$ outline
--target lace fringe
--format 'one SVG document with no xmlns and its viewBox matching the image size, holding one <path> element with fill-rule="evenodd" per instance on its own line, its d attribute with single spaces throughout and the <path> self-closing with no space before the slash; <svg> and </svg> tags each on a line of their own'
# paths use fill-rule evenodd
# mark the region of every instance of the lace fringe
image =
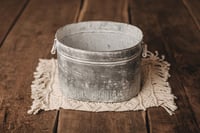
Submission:
<svg viewBox="0 0 200 133">
<path fill-rule="evenodd" d="M 34 72 L 34 79 L 36 79 L 32 82 L 31 89 L 32 94 L 31 97 L 33 100 L 33 102 L 31 108 L 28 112 L 28 114 L 37 114 L 41 109 L 44 110 L 48 110 L 49 108 L 49 104 L 50 104 L 48 99 L 51 92 L 51 87 L 48 86 L 52 85 L 49 83 L 53 80 L 51 80 L 54 76 L 53 72 L 55 68 L 55 59 L 48 60 L 44 59 L 39 59 L 39 61 L 38 65 L 36 69 L 36 72 Z"/>
<path fill-rule="evenodd" d="M 166 60 L 165 62 L 165 57 L 163 54 L 160 59 L 156 50 L 155 53 L 155 54 L 149 51 L 147 51 L 147 58 L 143 58 L 143 63 L 151 64 L 152 65 L 148 65 L 152 67 L 152 69 L 147 69 L 150 70 L 148 75 L 150 76 L 149 78 L 151 82 L 153 89 L 151 89 L 152 95 L 154 98 L 154 106 L 160 106 L 164 108 L 171 116 L 177 108 L 176 103 L 175 105 L 174 99 L 178 99 L 172 94 L 171 89 L 171 88 L 167 80 L 170 76 L 169 72 L 170 66 L 170 65 Z M 144 64 L 143 67 L 145 66 Z"/>
</svg>

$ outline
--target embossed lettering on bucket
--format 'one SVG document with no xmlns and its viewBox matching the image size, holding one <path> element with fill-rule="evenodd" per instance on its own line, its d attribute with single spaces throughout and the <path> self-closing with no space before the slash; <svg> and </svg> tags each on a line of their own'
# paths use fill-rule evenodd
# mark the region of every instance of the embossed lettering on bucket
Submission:
<svg viewBox="0 0 200 133">
<path fill-rule="evenodd" d="M 114 22 L 104 21 L 89 21 L 87 22 L 83 22 L 67 25 L 59 29 L 56 33 L 55 38 L 54 47 L 57 51 L 58 64 L 59 76 L 59 80 L 61 88 L 63 94 L 68 98 L 84 101 L 107 102 L 120 102 L 128 100 L 137 95 L 140 90 L 141 76 L 141 69 L 140 65 L 141 59 L 141 50 L 142 52 L 141 44 L 143 36 L 141 30 L 135 26 L 127 24 Z"/>
</svg>

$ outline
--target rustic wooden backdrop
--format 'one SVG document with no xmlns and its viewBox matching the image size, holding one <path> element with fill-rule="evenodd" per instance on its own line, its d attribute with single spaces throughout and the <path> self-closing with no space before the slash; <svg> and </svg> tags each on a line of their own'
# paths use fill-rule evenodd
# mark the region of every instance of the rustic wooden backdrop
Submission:
<svg viewBox="0 0 200 133">
<path fill-rule="evenodd" d="M 61 133 L 65 132 L 70 133 L 160 133 L 196 133 L 200 132 L 200 0 L 1 0 L 0 3 L 0 94 L 0 132 L 28 133 L 55 132 Z M 136 25 L 142 29 L 144 33 L 144 41 L 148 44 L 150 51 L 158 50 L 161 54 L 165 54 L 167 59 L 171 64 L 171 77 L 169 81 L 177 98 L 176 102 L 179 108 L 172 117 L 161 108 L 151 108 L 146 111 L 131 112 L 133 111 L 119 113 L 113 112 L 96 113 L 67 110 L 50 111 L 46 112 L 42 111 L 37 115 L 28 115 L 27 112 L 32 102 L 30 85 L 33 78 L 33 72 L 38 62 L 38 58 L 51 58 L 50 52 L 56 30 L 63 25 L 79 21 L 86 21 L 89 20 L 108 20 L 128 23 Z"/>
</svg>

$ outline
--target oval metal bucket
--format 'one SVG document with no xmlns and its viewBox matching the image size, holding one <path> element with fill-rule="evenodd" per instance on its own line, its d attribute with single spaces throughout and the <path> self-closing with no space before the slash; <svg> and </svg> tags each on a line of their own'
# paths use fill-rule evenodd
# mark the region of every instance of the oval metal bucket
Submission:
<svg viewBox="0 0 200 133">
<path fill-rule="evenodd" d="M 59 76 L 60 85 L 62 90 L 62 93 L 68 98 L 84 101 L 105 102 L 120 102 L 128 100 L 137 95 L 140 90 L 141 76 L 141 69 L 140 65 L 141 59 L 141 44 L 143 35 L 140 29 L 135 26 L 127 24 L 114 22 L 104 21 L 89 21 L 87 22 L 83 22 L 67 25 L 57 30 L 55 37 L 55 41 L 54 45 L 57 49 L 57 53 Z"/>
</svg>

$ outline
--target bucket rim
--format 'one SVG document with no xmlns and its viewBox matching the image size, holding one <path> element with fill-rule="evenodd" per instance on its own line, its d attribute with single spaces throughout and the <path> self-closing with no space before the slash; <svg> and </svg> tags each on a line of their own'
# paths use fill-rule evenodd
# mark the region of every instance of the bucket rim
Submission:
<svg viewBox="0 0 200 133">
<path fill-rule="evenodd" d="M 127 50 L 127 52 L 131 50 L 136 48 L 137 47 L 142 43 L 143 38 L 143 34 L 142 30 L 138 27 L 137 26 L 126 23 L 111 21 L 80 21 L 82 22 L 73 23 L 65 25 L 61 27 L 56 31 L 55 38 L 58 43 L 57 44 L 61 45 L 66 48 L 74 51 L 83 53 L 100 54 L 104 53 L 105 54 L 112 54 L 126 52 Z M 122 49 L 106 51 L 98 51 L 88 50 L 77 48 L 72 47 L 68 45 L 63 44 L 58 38 L 58 33 L 62 31 L 61 30 L 65 28 L 65 27 L 69 27 L 81 24 L 89 24 L 90 22 L 90 24 L 94 23 L 92 24 L 102 23 L 102 24 L 104 23 L 123 25 L 128 27 L 132 29 L 136 29 L 139 32 L 140 36 L 140 37 L 137 41 L 134 46 Z M 122 31 L 121 33 L 123 33 Z"/>
</svg>

